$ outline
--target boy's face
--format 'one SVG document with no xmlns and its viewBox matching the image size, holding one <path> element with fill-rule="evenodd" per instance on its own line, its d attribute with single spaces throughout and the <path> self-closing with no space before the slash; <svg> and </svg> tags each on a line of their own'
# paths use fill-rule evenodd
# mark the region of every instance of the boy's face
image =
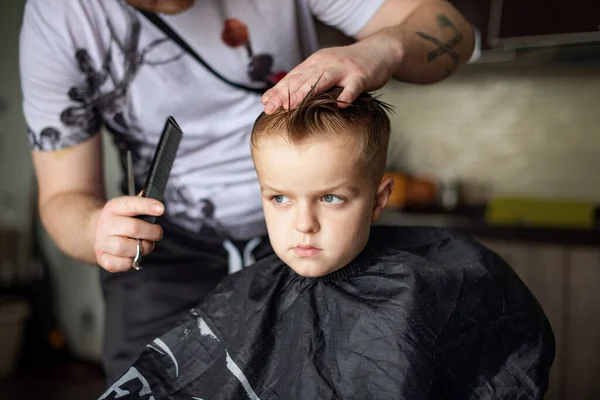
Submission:
<svg viewBox="0 0 600 400">
<path fill-rule="evenodd" d="M 323 276 L 349 264 L 364 248 L 368 239 L 371 222 L 377 218 L 385 205 L 393 187 L 393 181 L 389 178 L 377 186 L 373 184 L 372 174 L 362 166 L 352 162 L 356 157 L 357 145 L 343 135 L 329 135 L 319 138 L 311 138 L 299 144 L 291 144 L 278 136 L 259 139 L 257 146 L 253 151 L 253 158 L 261 187 L 264 211 L 270 240 L 277 255 L 298 274 L 309 277 Z"/>
</svg>

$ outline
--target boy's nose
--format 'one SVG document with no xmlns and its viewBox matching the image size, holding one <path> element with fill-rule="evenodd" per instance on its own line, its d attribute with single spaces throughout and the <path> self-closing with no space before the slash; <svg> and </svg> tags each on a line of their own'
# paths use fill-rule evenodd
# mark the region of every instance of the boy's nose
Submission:
<svg viewBox="0 0 600 400">
<path fill-rule="evenodd" d="M 295 228 L 298 232 L 303 233 L 314 233 L 318 231 L 320 227 L 319 226 L 318 220 L 314 212 L 308 208 L 298 210 L 295 223 Z"/>
</svg>

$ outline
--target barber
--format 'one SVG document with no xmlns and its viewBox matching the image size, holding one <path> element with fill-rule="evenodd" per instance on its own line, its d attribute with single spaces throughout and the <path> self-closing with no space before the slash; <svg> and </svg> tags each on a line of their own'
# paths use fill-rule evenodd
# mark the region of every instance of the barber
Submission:
<svg viewBox="0 0 600 400">
<path fill-rule="evenodd" d="M 59 248 L 77 261 L 99 265 L 106 308 L 106 326 L 103 363 L 110 382 L 123 373 L 150 340 L 162 333 L 229 274 L 270 253 L 261 206 L 260 193 L 248 148 L 251 125 L 260 112 L 270 113 L 297 105 L 318 80 L 318 92 L 335 85 L 345 87 L 339 98 L 341 108 L 352 102 L 363 91 L 379 89 L 392 78 L 419 84 L 435 83 L 447 77 L 470 58 L 474 47 L 472 28 L 449 2 L 437 0 L 53 0 L 29 0 L 26 4 L 20 42 L 20 60 L 24 110 L 39 190 L 39 209 L 44 226 Z M 101 130 L 103 126 L 111 133 L 123 160 L 127 150 L 132 152 L 137 190 L 141 190 L 165 120 L 169 114 L 176 118 L 184 133 L 163 202 L 130 195 L 107 200 L 104 187 Z M 313 16 L 356 39 L 355 44 L 318 50 Z M 131 269 L 139 238 L 142 242 L 144 268 L 138 271 Z M 156 225 L 136 218 L 139 214 L 160 216 Z M 156 14 L 168 29 L 161 28 L 151 16 Z"/>
</svg>

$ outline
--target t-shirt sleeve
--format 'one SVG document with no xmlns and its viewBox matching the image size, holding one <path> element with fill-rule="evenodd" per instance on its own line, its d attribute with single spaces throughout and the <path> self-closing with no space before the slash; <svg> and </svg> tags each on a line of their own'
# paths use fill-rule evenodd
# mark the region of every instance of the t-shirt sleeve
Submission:
<svg viewBox="0 0 600 400">
<path fill-rule="evenodd" d="M 62 149 L 81 143 L 99 132 L 101 127 L 100 118 L 95 106 L 92 92 L 94 77 L 86 73 L 90 66 L 89 55 L 83 50 L 78 50 L 71 39 L 79 33 L 70 28 L 75 24 L 68 24 L 65 1 L 28 0 L 26 4 L 20 35 L 19 52 L 19 59 L 23 100 L 23 109 L 31 149 L 45 151 Z"/>
<path fill-rule="evenodd" d="M 379 9 L 385 0 L 308 0 L 309 6 L 316 18 L 326 24 L 336 28 L 348 36 L 353 36 L 359 32 L 370 20 Z"/>
</svg>

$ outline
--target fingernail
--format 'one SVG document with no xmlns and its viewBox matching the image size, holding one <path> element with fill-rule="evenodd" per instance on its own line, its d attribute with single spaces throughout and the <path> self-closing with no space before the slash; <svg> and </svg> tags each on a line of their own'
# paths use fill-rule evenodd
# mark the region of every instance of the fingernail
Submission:
<svg viewBox="0 0 600 400">
<path fill-rule="evenodd" d="M 270 114 L 273 110 L 273 108 L 274 108 L 272 104 L 268 104 L 265 108 L 265 112 L 266 114 Z"/>
<path fill-rule="evenodd" d="M 267 104 L 270 99 L 270 96 L 266 95 L 262 97 L 261 101 L 263 104 Z"/>
<path fill-rule="evenodd" d="M 164 206 L 162 204 L 158 203 L 153 203 L 151 207 L 152 211 L 156 212 L 157 213 L 162 213 L 164 210 Z"/>
</svg>

